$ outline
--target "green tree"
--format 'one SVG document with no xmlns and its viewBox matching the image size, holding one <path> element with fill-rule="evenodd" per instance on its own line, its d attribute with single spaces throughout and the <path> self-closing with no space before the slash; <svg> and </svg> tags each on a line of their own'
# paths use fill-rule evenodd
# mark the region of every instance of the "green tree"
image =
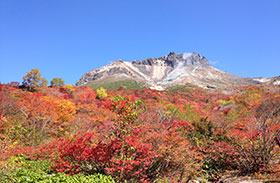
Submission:
<svg viewBox="0 0 280 183">
<path fill-rule="evenodd" d="M 27 87 L 29 91 L 34 91 L 40 87 L 48 86 L 47 85 L 48 83 L 46 79 L 42 77 L 41 76 L 41 72 L 40 74 L 39 69 L 32 69 L 31 71 L 26 74 L 23 78 L 23 83 L 22 81 L 23 86 Z"/>
<path fill-rule="evenodd" d="M 108 95 L 106 91 L 102 86 L 101 88 L 100 88 L 96 90 L 97 94 L 97 98 L 101 99 L 102 98 L 106 98 Z"/>
<path fill-rule="evenodd" d="M 58 86 L 64 86 L 64 80 L 63 82 L 62 78 L 53 78 L 51 82 L 51 86 L 53 87 Z"/>
</svg>

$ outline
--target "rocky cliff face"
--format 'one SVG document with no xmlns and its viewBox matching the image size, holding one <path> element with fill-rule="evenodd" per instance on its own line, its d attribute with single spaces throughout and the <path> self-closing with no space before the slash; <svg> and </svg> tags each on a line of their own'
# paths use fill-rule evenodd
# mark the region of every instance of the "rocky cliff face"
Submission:
<svg viewBox="0 0 280 183">
<path fill-rule="evenodd" d="M 189 84 L 203 88 L 213 88 L 211 89 L 230 87 L 238 85 L 258 84 L 265 83 L 260 81 L 265 78 L 244 78 L 232 75 L 217 69 L 211 66 L 206 58 L 194 53 L 189 53 L 179 54 L 172 52 L 166 56 L 155 58 L 151 58 L 143 60 L 136 60 L 131 62 L 127 62 L 120 60 L 116 61 L 101 68 L 89 72 L 83 75 L 76 85 L 79 86 L 102 81 L 103 82 L 111 82 L 125 80 L 132 80 L 143 83 L 148 87 L 153 89 L 162 90 L 174 85 L 185 85 Z"/>
</svg>

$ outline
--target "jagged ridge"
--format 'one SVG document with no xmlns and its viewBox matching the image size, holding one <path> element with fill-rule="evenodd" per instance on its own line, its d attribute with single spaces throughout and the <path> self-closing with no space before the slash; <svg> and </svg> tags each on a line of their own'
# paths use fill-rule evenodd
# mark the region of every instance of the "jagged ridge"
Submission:
<svg viewBox="0 0 280 183">
<path fill-rule="evenodd" d="M 148 87 L 159 90 L 165 89 L 171 86 L 191 84 L 203 88 L 217 88 L 230 87 L 238 85 L 259 84 L 264 83 L 259 80 L 251 78 L 244 78 L 232 75 L 212 67 L 206 58 L 196 53 L 188 53 L 178 54 L 171 51 L 168 55 L 157 58 L 151 58 L 143 60 L 137 60 L 130 62 L 126 62 L 122 60 L 118 60 L 101 68 L 89 72 L 83 75 L 76 85 L 79 86 L 97 82 L 132 80 L 143 83 Z"/>
</svg>

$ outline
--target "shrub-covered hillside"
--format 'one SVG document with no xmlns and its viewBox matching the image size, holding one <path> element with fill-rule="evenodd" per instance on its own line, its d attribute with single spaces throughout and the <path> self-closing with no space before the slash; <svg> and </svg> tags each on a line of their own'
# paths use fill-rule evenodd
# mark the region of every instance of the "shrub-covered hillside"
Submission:
<svg viewBox="0 0 280 183">
<path fill-rule="evenodd" d="M 96 91 L 88 87 L 77 88 L 71 85 L 55 84 L 51 87 L 37 85 L 36 88 L 18 86 L 14 84 L 1 84 L 0 89 L 0 182 L 133 182 L 187 182 L 191 180 L 200 180 L 216 182 L 225 175 L 232 174 L 239 176 L 249 175 L 257 179 L 266 179 L 277 180 L 280 175 L 280 92 L 261 87 L 249 86 L 240 88 L 236 94 L 229 95 L 196 89 L 190 89 L 183 91 L 157 91 L 149 89 L 137 90 L 122 90 L 108 91 L 101 89 Z"/>
</svg>

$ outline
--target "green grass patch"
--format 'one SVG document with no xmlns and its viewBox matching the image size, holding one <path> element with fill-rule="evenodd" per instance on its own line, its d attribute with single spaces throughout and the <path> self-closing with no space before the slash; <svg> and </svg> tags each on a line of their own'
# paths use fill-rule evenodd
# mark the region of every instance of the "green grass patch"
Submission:
<svg viewBox="0 0 280 183">
<path fill-rule="evenodd" d="M 87 86 L 91 87 L 93 89 L 98 89 L 102 87 L 107 90 L 116 90 L 122 87 L 122 88 L 127 89 L 143 89 L 145 88 L 143 84 L 137 83 L 136 81 L 130 80 L 124 80 L 122 81 L 111 82 L 105 81 L 107 82 L 102 82 L 90 83 L 85 86 Z"/>
<path fill-rule="evenodd" d="M 110 176 L 98 173 L 89 175 L 80 173 L 71 176 L 64 173 L 59 173 L 55 172 L 50 168 L 51 164 L 49 161 L 43 160 L 36 160 L 38 161 L 28 159 L 28 157 L 24 155 L 20 155 L 18 156 L 14 156 L 10 157 L 10 159 L 8 163 L 9 167 L 3 168 L 5 167 L 0 167 L 0 182 L 3 183 L 59 183 L 57 182 L 64 183 L 81 183 L 79 182 L 86 183 L 115 183 L 114 179 Z"/>
</svg>

